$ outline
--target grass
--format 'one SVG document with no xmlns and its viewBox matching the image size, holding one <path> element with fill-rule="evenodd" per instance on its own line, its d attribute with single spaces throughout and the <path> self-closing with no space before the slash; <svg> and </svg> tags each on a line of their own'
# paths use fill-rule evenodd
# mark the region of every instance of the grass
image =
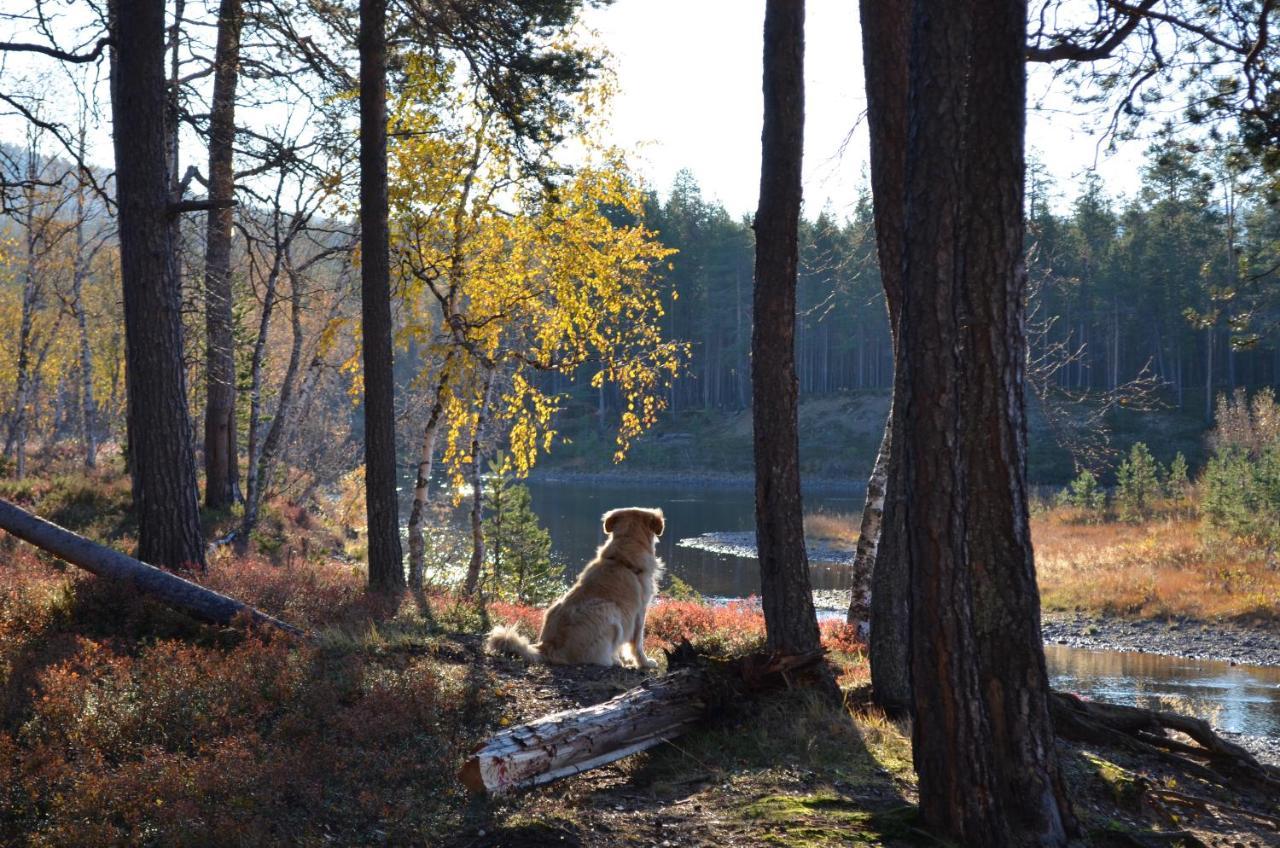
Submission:
<svg viewBox="0 0 1280 848">
<path fill-rule="evenodd" d="M 117 586 L 67 568 L 8 538 L 0 542 L 0 844 L 43 846 L 165 844 L 212 845 L 442 844 L 449 835 L 487 833 L 510 845 L 643 843 L 661 829 L 715 842 L 789 846 L 938 844 L 916 829 L 910 729 L 867 707 L 868 669 L 863 647 L 842 622 L 823 623 L 823 638 L 847 696 L 841 707 L 798 689 L 731 705 L 712 725 L 606 769 L 508 800 L 475 800 L 452 777 L 475 744 L 499 728 L 581 702 L 554 689 L 567 679 L 556 670 L 488 661 L 478 652 L 482 632 L 499 620 L 535 630 L 540 611 L 516 604 L 480 604 L 445 591 L 391 598 L 368 595 L 362 565 L 342 557 L 343 541 L 331 518 L 275 501 L 262 527 L 266 544 L 239 558 L 224 548 L 201 578 L 206 584 L 316 632 L 314 644 L 296 645 L 234 628 L 204 627 Z M 661 598 L 649 616 L 651 654 L 687 638 L 703 651 L 731 656 L 762 646 L 763 620 L 755 604 L 708 605 L 687 599 Z M 1057 544 L 1065 581 L 1087 580 L 1124 554 L 1135 561 L 1186 533 L 1122 525 L 1055 525 L 1053 515 L 1037 517 L 1037 545 Z M 107 472 L 90 484 L 50 477 L 5 490 L 40 510 L 61 510 L 83 530 L 115 544 L 128 539 L 128 487 Z M 1136 766 L 1091 752 L 1067 757 L 1073 789 L 1106 802 L 1096 825 L 1143 829 Z M 600 701 L 639 678 L 622 676 L 574 683 Z M 838 536 L 855 516 L 821 516 L 809 531 Z M 1081 544 L 1097 546 L 1095 560 L 1067 558 Z M 456 844 L 488 844 L 462 835 Z"/>
<path fill-rule="evenodd" d="M 1045 610 L 1071 610 L 1152 618 L 1173 617 L 1275 621 L 1280 612 L 1280 571 L 1268 566 L 1266 552 L 1207 532 L 1199 520 L 1176 517 L 1160 518 L 1140 524 L 1114 523 L 1083 524 L 1072 521 L 1069 514 L 1053 511 L 1034 517 L 1032 531 L 1042 603 Z"/>
<path fill-rule="evenodd" d="M 1264 623 L 1280 622 L 1280 570 L 1271 566 L 1267 551 L 1207 530 L 1200 519 L 1189 516 L 1187 509 L 1167 510 L 1144 522 L 1091 521 L 1074 509 L 1045 507 L 1034 512 L 1031 527 L 1042 606 L 1046 611 L 1077 611 L 1092 614 L 1156 618 L 1227 619 Z M 859 515 L 815 514 L 805 516 L 806 535 L 811 539 L 850 548 L 856 544 Z"/>
</svg>

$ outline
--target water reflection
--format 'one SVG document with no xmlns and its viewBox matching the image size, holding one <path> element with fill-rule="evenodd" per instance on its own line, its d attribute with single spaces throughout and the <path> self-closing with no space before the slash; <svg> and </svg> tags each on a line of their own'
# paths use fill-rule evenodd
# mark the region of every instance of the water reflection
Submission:
<svg viewBox="0 0 1280 848">
<path fill-rule="evenodd" d="M 1280 668 L 1230 665 L 1224 662 L 1188 659 L 1141 653 L 1076 649 L 1059 645 L 1045 645 L 1046 657 L 1054 688 L 1077 693 L 1093 699 L 1194 714 L 1227 731 L 1262 736 L 1280 736 Z"/>
<path fill-rule="evenodd" d="M 607 510 L 625 506 L 662 507 L 668 527 L 659 542 L 659 553 L 671 571 L 705 596 L 742 597 L 760 593 L 759 570 L 755 559 L 676 546 L 680 539 L 712 532 L 747 532 L 754 528 L 754 495 L 750 488 L 718 488 L 634 486 L 533 482 L 529 483 L 533 508 L 541 523 L 549 530 L 554 550 L 566 563 L 568 576 L 572 576 L 594 556 L 597 546 L 604 541 L 599 517 Z M 814 493 L 805 495 L 805 511 L 852 513 L 862 509 L 863 496 L 852 493 L 842 494 Z M 848 569 L 817 564 L 811 569 L 811 579 L 816 589 L 848 589 L 849 581 Z"/>
<path fill-rule="evenodd" d="M 608 509 L 631 505 L 663 508 L 668 526 L 658 548 L 669 569 L 706 596 L 743 597 L 759 593 L 759 571 L 755 559 L 676 546 L 677 540 L 710 532 L 750 532 L 754 523 L 753 491 L 746 489 L 535 483 L 530 484 L 533 508 L 550 532 L 553 546 L 572 577 L 594 554 L 603 537 L 599 518 Z M 1259 668 L 1146 654 L 1083 650 L 1049 644 L 1045 651 L 1054 687 L 1095 699 L 1193 713 L 1228 731 L 1272 738 L 1280 737 L 1280 668 Z M 856 512 L 863 506 L 861 494 L 806 494 L 805 511 Z M 811 581 L 816 589 L 848 589 L 849 568 L 817 564 L 811 568 Z"/>
</svg>

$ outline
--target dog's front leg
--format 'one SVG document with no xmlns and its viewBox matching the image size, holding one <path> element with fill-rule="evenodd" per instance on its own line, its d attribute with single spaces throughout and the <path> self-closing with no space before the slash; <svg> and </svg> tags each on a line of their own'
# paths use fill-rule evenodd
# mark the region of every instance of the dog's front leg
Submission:
<svg viewBox="0 0 1280 848">
<path fill-rule="evenodd" d="M 640 667 L 652 669 L 658 666 L 656 662 L 646 656 L 643 645 L 644 641 L 644 631 L 646 615 L 646 609 L 642 608 L 637 615 L 631 644 L 634 657 Z"/>
</svg>

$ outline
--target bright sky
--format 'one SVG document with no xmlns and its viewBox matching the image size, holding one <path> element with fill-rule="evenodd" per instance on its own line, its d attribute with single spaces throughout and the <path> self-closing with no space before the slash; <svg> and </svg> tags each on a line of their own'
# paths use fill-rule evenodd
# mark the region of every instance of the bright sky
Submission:
<svg viewBox="0 0 1280 848">
<path fill-rule="evenodd" d="M 719 200 L 734 216 L 754 212 L 758 191 L 762 107 L 761 71 L 764 0 L 616 0 L 612 6 L 587 11 L 586 20 L 612 52 L 620 90 L 614 105 L 614 140 L 620 147 L 635 151 L 634 164 L 664 195 L 679 168 L 692 170 L 708 199 Z M 852 0 L 808 0 L 806 26 L 805 215 L 814 216 L 826 206 L 839 218 L 851 213 L 860 186 L 866 183 L 868 136 L 862 114 L 865 108 L 857 4 Z M 1109 157 L 1087 131 L 1094 122 L 1077 114 L 1065 97 L 1053 90 L 1044 68 L 1033 68 L 1028 99 L 1058 111 L 1034 111 L 1029 114 L 1028 148 L 1049 167 L 1061 194 L 1071 197 L 1080 172 L 1096 164 L 1113 194 L 1134 192 L 1144 144 L 1131 144 Z"/>
<path fill-rule="evenodd" d="M 758 189 L 761 118 L 761 65 L 764 0 L 617 0 L 609 7 L 585 10 L 586 25 L 596 30 L 613 55 L 618 87 L 612 126 L 614 142 L 632 153 L 633 165 L 664 195 L 681 167 L 692 171 L 708 199 L 719 200 L 735 217 L 755 211 Z M 867 144 L 857 7 L 855 0 L 807 0 L 805 214 L 814 217 L 825 207 L 839 218 L 851 213 L 859 188 L 866 183 Z M 1088 130 L 1103 119 L 1081 114 L 1051 82 L 1044 66 L 1032 66 L 1029 101 L 1042 107 L 1029 113 L 1028 149 L 1046 164 L 1057 183 L 1061 201 L 1073 197 L 1080 172 L 1096 164 L 1114 195 L 1135 191 L 1144 143 L 1131 143 L 1109 156 Z M 54 108 L 71 106 L 65 77 L 55 62 L 21 54 L 0 57 L 0 85 L 13 86 L 19 76 L 47 71 L 42 88 L 57 91 Z M 95 160 L 108 167 L 111 155 L 108 126 L 91 126 L 90 144 Z M 22 121 L 0 118 L 0 139 L 21 144 Z M 184 141 L 184 163 L 201 160 L 192 141 Z"/>
</svg>

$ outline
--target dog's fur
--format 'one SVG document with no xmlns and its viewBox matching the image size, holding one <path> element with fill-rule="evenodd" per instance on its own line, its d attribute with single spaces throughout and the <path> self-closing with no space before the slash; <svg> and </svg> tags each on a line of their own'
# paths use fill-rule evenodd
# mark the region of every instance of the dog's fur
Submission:
<svg viewBox="0 0 1280 848">
<path fill-rule="evenodd" d="M 657 664 L 645 655 L 643 644 L 647 608 L 654 595 L 663 564 L 656 556 L 655 545 L 665 526 L 661 509 L 627 508 L 608 511 L 601 520 L 608 537 L 572 587 L 545 612 L 539 640 L 532 644 L 512 626 L 494 627 L 485 643 L 488 651 L 508 653 L 533 662 L 556 664 L 593 664 L 653 668 Z"/>
</svg>

